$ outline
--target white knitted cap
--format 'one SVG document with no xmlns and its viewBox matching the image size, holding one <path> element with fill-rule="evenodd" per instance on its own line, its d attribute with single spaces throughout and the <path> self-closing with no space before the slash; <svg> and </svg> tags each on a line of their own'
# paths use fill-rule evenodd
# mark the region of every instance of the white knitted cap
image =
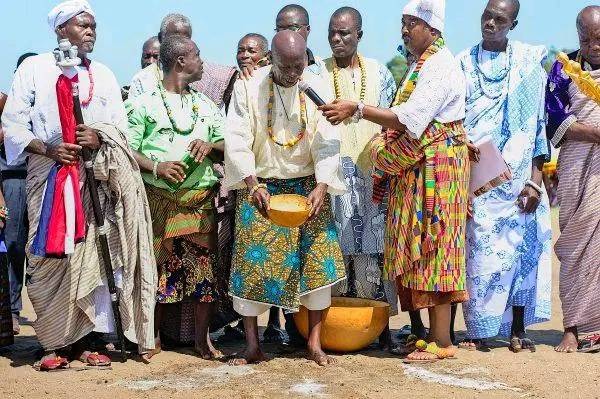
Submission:
<svg viewBox="0 0 600 399">
<path fill-rule="evenodd" d="M 403 15 L 408 15 L 416 17 L 426 22 L 431 27 L 443 33 L 445 21 L 445 0 L 410 0 L 403 10 Z"/>
</svg>

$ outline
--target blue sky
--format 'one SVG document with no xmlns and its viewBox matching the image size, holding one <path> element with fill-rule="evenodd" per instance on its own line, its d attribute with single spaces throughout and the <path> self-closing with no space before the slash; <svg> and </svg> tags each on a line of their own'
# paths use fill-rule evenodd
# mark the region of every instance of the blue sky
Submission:
<svg viewBox="0 0 600 399">
<path fill-rule="evenodd" d="M 193 23 L 194 39 L 200 47 L 203 58 L 215 62 L 233 64 L 237 40 L 246 33 L 253 31 L 272 37 L 276 12 L 289 1 L 281 0 L 230 1 L 218 0 L 89 0 L 95 10 L 98 26 L 98 38 L 93 57 L 111 68 L 122 85 L 127 84 L 138 69 L 141 47 L 144 40 L 157 32 L 162 17 L 170 12 L 181 12 L 190 17 Z M 308 44 L 317 55 L 326 57 L 330 54 L 327 39 L 327 26 L 331 13 L 340 6 L 350 5 L 362 12 L 365 36 L 361 44 L 361 53 L 387 63 L 395 54 L 395 50 L 401 41 L 400 32 L 401 11 L 407 0 L 298 0 L 310 13 L 312 30 Z M 9 89 L 15 64 L 19 55 L 27 51 L 48 52 L 56 45 L 55 36 L 49 29 L 46 20 L 47 13 L 59 1 L 55 0 L 2 0 L 1 10 L 3 23 L 0 45 L 3 54 L 0 58 L 0 90 L 5 92 Z M 522 0 L 520 23 L 512 35 L 513 39 L 551 46 L 577 48 L 575 19 L 579 10 L 594 2 L 581 0 Z M 487 0 L 447 0 L 446 40 L 455 53 L 480 41 L 479 19 Z"/>
</svg>

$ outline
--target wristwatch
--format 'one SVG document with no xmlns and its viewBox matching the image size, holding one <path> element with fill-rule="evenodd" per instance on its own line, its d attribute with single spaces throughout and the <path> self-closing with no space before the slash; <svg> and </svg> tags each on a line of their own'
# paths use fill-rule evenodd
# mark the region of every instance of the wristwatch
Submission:
<svg viewBox="0 0 600 399">
<path fill-rule="evenodd" d="M 362 118 L 363 120 L 363 112 L 365 105 L 361 100 L 357 105 L 357 108 L 353 116 L 353 121 L 355 122 L 359 122 Z"/>
</svg>

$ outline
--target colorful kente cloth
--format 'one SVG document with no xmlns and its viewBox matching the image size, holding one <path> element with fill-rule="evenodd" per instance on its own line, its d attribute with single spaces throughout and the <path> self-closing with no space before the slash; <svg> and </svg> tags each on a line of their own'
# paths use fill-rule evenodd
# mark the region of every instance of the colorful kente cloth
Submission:
<svg viewBox="0 0 600 399">
<path fill-rule="evenodd" d="M 376 167 L 391 176 L 389 186 L 389 207 L 385 238 L 385 257 L 384 270 L 389 279 L 400 278 L 404 287 L 420 291 L 441 292 L 460 291 L 465 289 L 465 228 L 468 199 L 469 165 L 464 129 L 461 122 L 447 124 L 433 123 L 419 142 L 405 134 L 394 138 L 379 136 L 373 140 L 373 158 Z"/>
<path fill-rule="evenodd" d="M 248 190 L 239 190 L 237 197 L 234 250 L 229 295 L 242 299 L 276 306 L 297 311 L 300 295 L 330 286 L 345 278 L 345 269 L 339 244 L 337 230 L 332 219 L 329 197 L 325 196 L 325 202 L 319 216 L 298 228 L 289 228 L 279 227 L 263 217 L 248 200 Z M 283 180 L 273 179 L 261 180 L 267 184 L 269 193 L 273 195 L 288 193 L 306 196 L 315 188 L 315 176 Z"/>
<path fill-rule="evenodd" d="M 530 215 L 522 212 L 517 205 L 518 197 L 531 177 L 532 159 L 549 157 L 549 151 L 545 128 L 544 96 L 546 76 L 542 66 L 547 53 L 544 47 L 509 41 L 505 52 L 488 52 L 479 44 L 462 53 L 458 58 L 467 82 L 467 94 L 465 128 L 471 141 L 477 145 L 490 139 L 498 148 L 511 171 L 512 179 L 497 187 L 473 199 L 473 217 L 467 221 L 467 286 L 470 300 L 462 306 L 469 339 L 510 336 L 513 317 L 513 306 L 525 307 L 525 327 L 549 320 L 551 313 L 551 250 L 552 236 L 549 201 L 545 192 L 536 211 Z"/>
<path fill-rule="evenodd" d="M 575 122 L 588 126 L 600 126 L 600 106 L 580 91 L 576 84 L 562 73 L 560 64 L 556 62 L 549 76 L 546 98 L 546 107 L 548 114 L 547 134 L 555 145 L 561 145 L 558 161 L 559 184 L 558 189 L 560 236 L 555 245 L 555 252 L 560 262 L 560 277 L 559 292 L 562 306 L 564 328 L 577 327 L 579 333 L 595 332 L 600 331 L 600 229 L 600 197 L 598 191 L 600 187 L 600 144 L 570 140 L 564 134 Z M 596 82 L 600 83 L 600 70 L 593 70 L 587 62 L 582 61 L 582 69 L 586 70 Z M 571 60 L 579 59 L 578 52 L 568 55 Z"/>
<path fill-rule="evenodd" d="M 465 143 L 466 137 L 462 123 L 464 115 L 464 79 L 450 52 L 446 48 L 443 39 L 438 39 L 425 52 L 413 68 L 398 97 L 392 110 L 407 129 L 404 133 L 389 130 L 375 137 L 372 142 L 372 158 L 380 180 L 376 185 L 382 185 L 384 175 L 389 175 L 389 204 L 385 238 L 385 256 L 384 271 L 390 279 L 399 278 L 403 287 L 419 291 L 434 292 L 463 291 L 465 286 L 465 223 L 468 200 L 468 186 L 469 174 L 468 151 Z M 382 190 L 374 188 L 374 200 L 381 199 Z M 429 119 L 428 126 L 423 125 L 424 117 Z"/>
<path fill-rule="evenodd" d="M 181 190 L 172 193 L 146 184 L 146 189 L 153 221 L 154 246 L 159 272 L 159 284 L 157 298 L 158 303 L 175 303 L 191 297 L 206 302 L 213 302 L 215 295 L 214 290 L 213 265 L 215 261 L 214 247 L 216 239 L 216 225 L 214 217 L 214 199 L 217 189 L 205 190 Z"/>
</svg>

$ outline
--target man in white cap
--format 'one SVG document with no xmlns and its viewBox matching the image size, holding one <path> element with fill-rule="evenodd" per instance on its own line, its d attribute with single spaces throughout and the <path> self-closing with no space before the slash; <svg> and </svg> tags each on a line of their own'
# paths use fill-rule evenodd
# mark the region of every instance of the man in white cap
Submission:
<svg viewBox="0 0 600 399">
<path fill-rule="evenodd" d="M 48 22 L 58 40 L 67 39 L 77 48 L 81 64 L 69 69 L 59 69 L 51 52 L 29 58 L 17 69 L 2 118 L 7 161 L 10 166 L 28 158 L 27 197 L 30 227 L 28 245 L 28 293 L 37 316 L 34 327 L 45 354 L 40 363 L 40 369 L 45 370 L 67 367 L 68 361 L 56 355 L 56 351 L 71 345 L 76 359 L 93 366 L 110 364 L 110 359 L 89 350 L 91 332 L 109 333 L 115 330 L 106 281 L 96 245 L 96 227 L 91 210 L 89 193 L 83 184 L 85 172 L 80 161 L 80 151 L 84 146 L 95 152 L 94 175 L 110 184 L 110 192 L 119 197 L 110 202 L 107 197 L 108 188 L 104 183 L 99 185 L 100 199 L 104 204 L 104 211 L 116 217 L 106 224 L 117 284 L 127 298 L 120 307 L 126 337 L 146 350 L 154 347 L 153 324 L 154 294 L 157 281 L 152 249 L 149 211 L 143 190 L 139 171 L 122 135 L 104 133 L 128 126 L 119 86 L 112 72 L 105 66 L 88 58 L 96 42 L 96 24 L 93 10 L 85 0 L 71 0 L 59 4 L 48 14 Z M 72 85 L 76 81 L 79 85 L 79 95 L 85 125 L 77 125 L 73 113 Z M 114 213 L 114 206 L 127 210 Z M 115 233 L 115 229 L 126 233 L 126 237 Z M 129 192 L 121 191 L 120 187 L 128 187 Z"/>
<path fill-rule="evenodd" d="M 354 116 L 355 120 L 365 119 L 383 126 L 388 129 L 373 140 L 371 156 L 377 170 L 377 177 L 374 187 L 374 200 L 381 200 L 389 189 L 389 205 L 384 248 L 384 269 L 388 279 L 396 279 L 402 310 L 411 311 L 428 308 L 431 327 L 427 342 L 415 342 L 416 350 L 407 357 L 408 362 L 431 361 L 453 357 L 456 351 L 450 339 L 451 304 L 465 301 L 468 297 L 465 288 L 465 229 L 468 197 L 469 166 L 465 132 L 462 122 L 465 116 L 465 79 L 443 39 L 445 2 L 441 0 L 413 0 L 404 8 L 402 22 L 402 37 L 407 49 L 418 61 L 410 66 L 409 72 L 391 108 L 378 108 L 351 101 L 339 100 L 320 108 L 329 121 L 336 124 Z"/>
</svg>

